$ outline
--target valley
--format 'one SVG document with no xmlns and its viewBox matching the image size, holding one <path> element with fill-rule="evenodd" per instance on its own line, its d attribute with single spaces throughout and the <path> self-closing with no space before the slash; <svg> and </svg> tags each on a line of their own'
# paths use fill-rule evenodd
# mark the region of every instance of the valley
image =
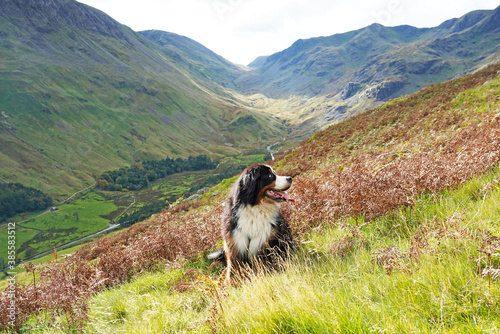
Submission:
<svg viewBox="0 0 500 334">
<path fill-rule="evenodd" d="M 8 0 L 0 2 L 0 112 L 0 182 L 19 182 L 43 191 L 58 201 L 92 184 L 103 171 L 125 167 L 140 161 L 169 158 L 182 158 L 204 154 L 215 160 L 234 155 L 243 155 L 287 138 L 285 149 L 293 147 L 319 130 L 397 97 L 414 92 L 424 87 L 472 72 L 499 59 L 499 9 L 475 11 L 432 28 L 386 27 L 377 24 L 342 34 L 298 40 L 286 49 L 245 66 L 233 64 L 192 39 L 169 32 L 150 30 L 135 32 L 102 12 L 75 1 L 51 0 L 45 2 Z"/>
<path fill-rule="evenodd" d="M 187 49 L 193 56 L 174 57 L 139 33 L 134 32 L 103 13 L 75 1 L 21 2 L 10 0 L 0 3 L 0 28 L 2 39 L 0 50 L 2 76 L 0 78 L 0 104 L 2 111 L 0 118 L 0 180 L 4 182 L 15 180 L 44 191 L 59 201 L 75 191 L 92 184 L 103 171 L 127 166 L 139 161 L 169 158 L 182 158 L 204 154 L 214 159 L 218 159 L 262 147 L 269 141 L 282 137 L 287 132 L 280 120 L 263 111 L 247 108 L 220 82 L 210 79 L 204 71 L 205 65 L 195 57 L 193 48 Z M 212 54 L 200 46 L 202 54 L 208 59 Z M 87 20 L 81 21 L 78 13 L 83 13 Z M 225 66 L 223 61 L 216 57 L 215 61 Z M 193 66 L 200 69 L 196 72 L 189 71 Z M 27 17 L 31 9 L 34 17 Z M 49 25 L 46 20 L 59 23 Z"/>
<path fill-rule="evenodd" d="M 272 166 L 278 174 L 293 176 L 293 185 L 288 192 L 295 202 L 284 203 L 281 210 L 291 227 L 298 246 L 295 255 L 276 272 L 253 274 L 249 280 L 233 286 L 223 285 L 223 269 L 207 260 L 205 255 L 221 247 L 220 216 L 234 177 L 222 181 L 195 202 L 185 203 L 74 250 L 73 254 L 39 266 L 26 265 L 27 273 L 16 274 L 16 296 L 21 302 L 14 326 L 16 330 L 46 333 L 61 332 L 151 332 L 164 330 L 231 333 L 260 332 L 385 332 L 392 333 L 445 332 L 454 333 L 495 332 L 500 323 L 498 273 L 500 269 L 499 252 L 500 144 L 500 67 L 499 63 L 464 77 L 428 87 L 412 95 L 399 98 L 324 129 L 276 159 Z M 10 329 L 5 317 L 9 298 L 4 293 L 0 296 L 2 329 Z"/>
</svg>

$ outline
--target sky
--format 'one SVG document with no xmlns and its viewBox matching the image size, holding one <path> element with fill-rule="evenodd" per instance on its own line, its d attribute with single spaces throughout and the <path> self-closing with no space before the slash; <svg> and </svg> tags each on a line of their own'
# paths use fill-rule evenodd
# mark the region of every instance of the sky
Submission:
<svg viewBox="0 0 500 334">
<path fill-rule="evenodd" d="M 284 50 L 297 40 L 346 32 L 362 28 L 376 22 L 389 27 L 406 24 L 418 27 L 434 27 L 449 19 L 459 17 L 473 10 L 482 9 L 494 9 L 500 5 L 499 0 L 314 0 L 87 0 L 77 0 L 105 12 L 119 22 L 137 31 L 153 29 L 166 31 L 189 37 L 234 63 L 246 65 L 259 56 L 269 55 Z"/>
</svg>

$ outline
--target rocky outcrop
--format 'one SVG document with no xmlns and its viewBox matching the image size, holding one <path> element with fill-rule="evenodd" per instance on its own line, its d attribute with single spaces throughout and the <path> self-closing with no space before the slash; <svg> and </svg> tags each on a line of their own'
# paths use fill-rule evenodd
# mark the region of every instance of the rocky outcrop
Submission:
<svg viewBox="0 0 500 334">
<path fill-rule="evenodd" d="M 402 81 L 385 81 L 372 87 L 367 90 L 366 94 L 368 98 L 373 98 L 379 101 L 384 101 L 389 99 L 395 96 L 398 91 L 402 89 L 406 84 Z"/>
<path fill-rule="evenodd" d="M 345 100 L 353 96 L 360 90 L 361 86 L 360 84 L 351 82 L 349 83 L 348 83 L 346 87 L 342 90 L 340 94 L 342 99 Z"/>
</svg>

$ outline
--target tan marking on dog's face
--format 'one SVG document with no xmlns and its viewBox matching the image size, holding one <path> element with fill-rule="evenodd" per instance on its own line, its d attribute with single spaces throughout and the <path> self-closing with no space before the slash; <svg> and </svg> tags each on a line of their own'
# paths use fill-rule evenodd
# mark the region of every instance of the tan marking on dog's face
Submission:
<svg viewBox="0 0 500 334">
<path fill-rule="evenodd" d="M 274 201 L 265 196 L 266 191 L 268 190 L 275 189 L 276 185 L 276 181 L 274 181 L 274 182 L 262 188 L 258 195 L 256 204 L 258 204 L 263 200 L 265 199 L 274 202 Z"/>
<path fill-rule="evenodd" d="M 270 176 L 274 178 L 274 181 L 261 189 L 258 195 L 257 200 L 257 204 L 261 202 L 264 198 L 270 201 L 275 202 L 274 200 L 267 197 L 266 195 L 266 191 L 270 190 L 285 191 L 291 187 L 292 181 L 291 177 L 284 176 L 280 176 L 276 174 L 272 167 L 265 165 L 269 170 Z"/>
</svg>

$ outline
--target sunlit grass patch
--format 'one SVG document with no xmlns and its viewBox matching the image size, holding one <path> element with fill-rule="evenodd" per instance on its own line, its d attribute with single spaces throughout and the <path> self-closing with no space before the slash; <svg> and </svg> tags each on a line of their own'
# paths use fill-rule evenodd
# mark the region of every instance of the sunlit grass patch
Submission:
<svg viewBox="0 0 500 334">
<path fill-rule="evenodd" d="M 207 310 L 210 300 L 203 294 L 196 290 L 180 293 L 175 286 L 182 277 L 182 273 L 178 271 L 171 271 L 166 273 L 152 274 L 146 274 L 135 280 L 116 289 L 103 292 L 92 300 L 92 309 L 89 315 L 89 321 L 87 329 L 87 333 L 148 333 L 181 332 L 189 330 L 195 332 L 203 332 L 208 329 L 203 325 L 207 315 Z"/>
</svg>

